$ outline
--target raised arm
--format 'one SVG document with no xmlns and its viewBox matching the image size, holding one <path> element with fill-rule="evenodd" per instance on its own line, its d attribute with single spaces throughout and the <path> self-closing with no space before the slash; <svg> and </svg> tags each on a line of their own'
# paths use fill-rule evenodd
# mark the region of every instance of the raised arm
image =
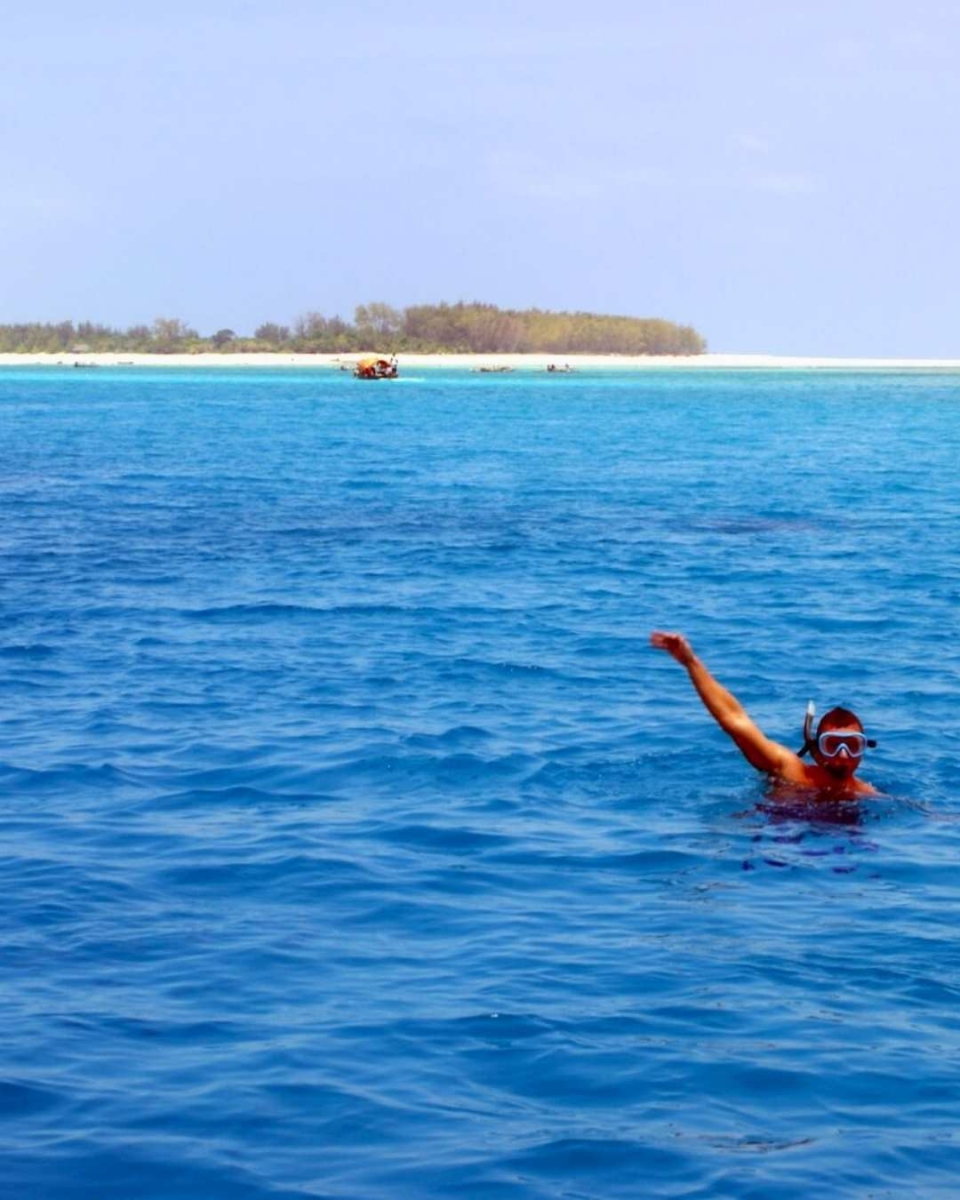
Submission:
<svg viewBox="0 0 960 1200">
<path fill-rule="evenodd" d="M 781 775 L 793 774 L 797 770 L 804 772 L 801 760 L 790 750 L 766 737 L 749 716 L 738 700 L 714 678 L 693 651 L 687 639 L 680 634 L 655 631 L 650 638 L 651 645 L 668 653 L 686 669 L 695 688 L 705 706 L 721 727 L 733 740 L 751 765 L 763 772 Z"/>
</svg>

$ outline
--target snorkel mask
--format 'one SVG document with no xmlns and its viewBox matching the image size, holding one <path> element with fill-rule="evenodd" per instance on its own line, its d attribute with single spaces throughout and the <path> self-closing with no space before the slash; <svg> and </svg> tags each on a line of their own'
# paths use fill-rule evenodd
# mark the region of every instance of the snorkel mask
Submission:
<svg viewBox="0 0 960 1200">
<path fill-rule="evenodd" d="M 833 758 L 842 753 L 849 758 L 860 758 L 867 748 L 876 748 L 877 742 L 872 739 L 868 739 L 862 731 L 842 730 L 825 731 L 816 738 L 814 734 L 815 703 L 811 700 L 807 706 L 803 729 L 804 735 L 804 742 L 797 755 L 801 758 L 816 746 L 826 758 Z"/>
</svg>

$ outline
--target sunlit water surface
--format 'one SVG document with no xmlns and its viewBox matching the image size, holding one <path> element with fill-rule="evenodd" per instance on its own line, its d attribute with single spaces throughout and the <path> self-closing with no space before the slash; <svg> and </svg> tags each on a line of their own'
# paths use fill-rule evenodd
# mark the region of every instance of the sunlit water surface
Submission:
<svg viewBox="0 0 960 1200">
<path fill-rule="evenodd" d="M 0 373 L 0 882 L 0 1192 L 16 1198 L 530 1197 L 955 1195 L 960 1164 L 960 887 L 958 685 L 960 377 L 951 374 L 677 373 L 489 377 L 441 372 L 364 385 L 336 372 L 11 370 Z M 852 704 L 880 743 L 863 772 L 888 794 L 861 805 L 776 804 L 698 702 L 681 668 L 646 645 L 651 627 L 680 628 L 772 737 L 798 745 L 805 702 Z"/>
</svg>

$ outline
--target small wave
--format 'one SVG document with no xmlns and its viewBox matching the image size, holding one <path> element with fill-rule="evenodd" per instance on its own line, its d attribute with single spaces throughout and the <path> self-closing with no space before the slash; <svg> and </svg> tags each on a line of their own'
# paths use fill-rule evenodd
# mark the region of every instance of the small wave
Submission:
<svg viewBox="0 0 960 1200">
<path fill-rule="evenodd" d="M 509 1154 L 502 1160 L 514 1169 L 564 1181 L 566 1187 L 579 1176 L 587 1176 L 592 1182 L 592 1190 L 603 1180 L 621 1180 L 626 1172 L 642 1179 L 654 1171 L 661 1180 L 673 1173 L 679 1175 L 689 1168 L 686 1156 L 674 1150 L 625 1139 L 564 1137 L 543 1142 Z"/>
<path fill-rule="evenodd" d="M 0 658 L 35 660 L 40 661 L 51 657 L 59 653 L 55 647 L 42 643 L 14 645 L 0 648 Z"/>
<path fill-rule="evenodd" d="M 452 854 L 463 854 L 498 848 L 511 844 L 514 840 L 511 836 L 460 827 L 451 827 L 420 825 L 408 825 L 383 831 L 379 837 L 386 842 Z"/>
<path fill-rule="evenodd" d="M 576 677 L 564 670 L 533 662 L 498 660 L 491 660 L 469 657 L 458 657 L 444 662 L 444 672 L 451 676 L 458 674 L 465 678 L 480 672 L 506 677 L 518 678 L 551 678 L 572 679 Z"/>
<path fill-rule="evenodd" d="M 264 602 L 260 604 L 241 604 L 181 610 L 179 615 L 191 620 L 218 622 L 255 622 L 262 622 L 278 617 L 308 617 L 312 618 L 323 615 L 324 609 L 317 607 L 297 604 Z"/>
<path fill-rule="evenodd" d="M 218 807 L 275 807 L 279 805 L 313 805 L 331 801 L 332 797 L 309 793 L 286 792 L 273 790 L 269 791 L 246 785 L 239 785 L 217 789 L 189 789 L 155 796 L 144 802 L 146 808 L 186 809 L 195 808 L 205 812 Z"/>
<path fill-rule="evenodd" d="M 716 1149 L 737 1154 L 761 1154 L 778 1153 L 812 1145 L 816 1139 L 809 1137 L 804 1137 L 781 1139 L 769 1139 L 757 1136 L 746 1136 L 738 1137 L 732 1136 L 698 1135 L 698 1139 Z"/>
<path fill-rule="evenodd" d="M 19 767 L 9 764 L 0 764 L 0 770 L 5 776 L 5 781 L 10 790 L 57 794 L 66 794 L 75 789 L 101 789 L 106 785 L 112 788 L 145 786 L 136 776 L 110 763 L 104 763 L 99 766 L 79 763 L 72 763 L 46 768 Z"/>
<path fill-rule="evenodd" d="M 370 869 L 352 860 L 324 855 L 277 849 L 273 852 L 265 852 L 257 859 L 223 859 L 212 861 L 183 862 L 160 869 L 156 874 L 168 884 L 208 890 L 226 895 L 246 895 L 250 889 L 266 892 L 284 893 L 306 882 L 322 892 L 343 890 L 349 884 L 370 885 L 376 883 L 376 876 Z"/>
<path fill-rule="evenodd" d="M 428 750 L 457 748 L 469 746 L 474 747 L 488 742 L 494 738 L 492 732 L 482 727 L 469 725 L 462 725 L 450 728 L 440 734 L 413 734 L 404 739 L 405 743 L 411 746 Z"/>
<path fill-rule="evenodd" d="M 4 1116 L 21 1118 L 31 1116 L 55 1106 L 59 1101 L 57 1094 L 46 1088 L 9 1079 L 0 1079 L 0 1116 Z"/>
<path fill-rule="evenodd" d="M 263 623 L 277 619 L 292 619 L 317 620 L 340 614 L 379 616 L 413 611 L 403 606 L 386 603 L 351 603 L 323 606 L 273 602 L 266 602 L 257 604 L 240 604 L 179 611 L 180 616 L 187 619 L 217 623 Z"/>
</svg>

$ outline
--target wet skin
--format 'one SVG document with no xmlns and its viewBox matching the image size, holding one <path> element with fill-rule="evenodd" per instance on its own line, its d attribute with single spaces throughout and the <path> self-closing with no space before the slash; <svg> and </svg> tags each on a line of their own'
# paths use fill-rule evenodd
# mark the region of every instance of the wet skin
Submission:
<svg viewBox="0 0 960 1200">
<path fill-rule="evenodd" d="M 806 763 L 793 751 L 767 737 L 752 720 L 738 700 L 712 676 L 682 634 L 654 630 L 650 639 L 651 646 L 666 652 L 685 668 L 704 705 L 724 731 L 731 737 L 751 765 L 785 784 L 810 790 L 835 799 L 857 795 L 877 794 L 877 788 L 855 777 L 863 757 L 850 755 L 845 747 L 833 756 L 824 755 L 816 744 L 812 750 L 813 763 Z M 863 732 L 858 728 L 840 726 L 830 732 Z"/>
</svg>

